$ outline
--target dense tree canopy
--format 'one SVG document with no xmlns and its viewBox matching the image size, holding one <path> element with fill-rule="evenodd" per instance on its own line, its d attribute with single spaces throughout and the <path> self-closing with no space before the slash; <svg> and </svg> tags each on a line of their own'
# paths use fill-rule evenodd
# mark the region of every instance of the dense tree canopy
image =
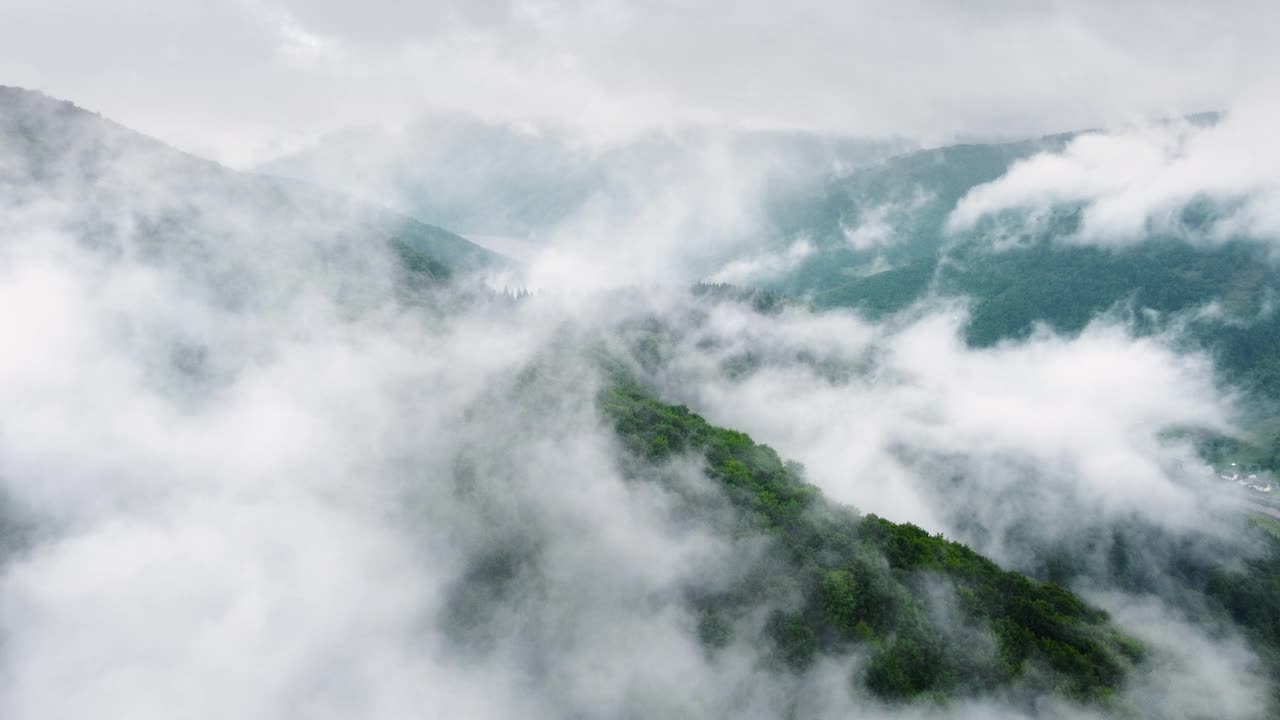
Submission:
<svg viewBox="0 0 1280 720">
<path fill-rule="evenodd" d="M 1125 678 L 1126 671 L 1145 656 L 1140 646 L 1111 627 L 1105 612 L 1088 605 L 1063 588 L 1003 570 L 969 548 L 909 524 L 898 524 L 831 503 L 802 479 L 802 469 L 741 432 L 715 427 L 685 407 L 664 404 L 636 385 L 621 382 L 602 393 L 601 403 L 628 451 L 630 473 L 640 477 L 663 477 L 653 470 L 682 455 L 702 456 L 706 476 L 717 483 L 735 512 L 726 530 L 740 535 L 757 533 L 770 536 L 779 555 L 742 587 L 718 597 L 698 598 L 705 616 L 698 630 L 710 650 L 725 645 L 752 609 L 786 593 L 769 593 L 770 586 L 784 585 L 798 592 L 799 602 L 777 602 L 763 631 L 778 665 L 802 671 L 820 654 L 841 654 L 860 649 L 871 654 L 860 679 L 874 693 L 888 699 L 934 693 L 940 697 L 988 690 L 1017 680 L 1056 689 L 1074 697 L 1098 700 L 1110 697 Z M 944 611 L 929 600 L 937 592 L 948 593 L 960 610 L 960 618 L 944 619 Z"/>
</svg>

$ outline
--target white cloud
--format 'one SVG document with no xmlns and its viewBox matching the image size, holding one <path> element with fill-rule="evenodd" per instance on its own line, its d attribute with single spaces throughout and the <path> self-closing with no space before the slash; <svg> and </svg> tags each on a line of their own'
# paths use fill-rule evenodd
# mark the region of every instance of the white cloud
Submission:
<svg viewBox="0 0 1280 720">
<path fill-rule="evenodd" d="M 669 138 L 656 143 L 671 156 L 629 158 L 608 167 L 609 183 L 588 195 L 583 205 L 552 227 L 547 237 L 539 238 L 546 248 L 531 257 L 523 280 L 531 287 L 550 290 L 598 290 L 630 284 L 683 284 L 722 268 L 729 259 L 765 244 L 764 215 L 758 201 L 771 159 L 733 152 L 733 146 L 721 138 L 706 142 Z M 807 252 L 802 244 L 792 246 L 791 254 Z"/>
<path fill-rule="evenodd" d="M 653 182 L 648 174 L 574 216 L 529 270 L 542 286 L 584 292 L 540 295 L 508 312 L 479 308 L 440 318 L 395 303 L 390 257 L 324 230 L 356 209 L 340 203 L 315 216 L 284 198 L 228 195 L 202 173 L 173 179 L 153 156 L 131 157 L 111 138 L 107 165 L 123 182 L 111 190 L 66 162 L 43 191 L 3 196 L 0 203 L 0 418 L 0 512 L 17 514 L 31 531 L 0 557 L 0 715 L 37 718 L 126 717 L 561 717 L 612 708 L 633 716 L 776 716 L 801 695 L 814 715 L 1025 716 L 1017 707 L 971 700 L 949 708 L 880 706 L 850 691 L 848 658 L 798 680 L 762 672 L 750 637 L 708 661 L 680 596 L 687 582 L 718 583 L 757 548 L 672 521 L 673 499 L 658 488 L 624 481 L 615 463 L 612 433 L 595 412 L 595 370 L 576 354 L 627 318 L 652 312 L 682 328 L 689 309 L 679 293 L 590 293 L 631 282 L 678 281 L 672 270 L 719 262 L 760 224 L 749 201 L 760 175 L 717 149 Z M 907 36 L 911 50 L 963 36 L 993 18 L 893 10 L 893 21 L 924 20 L 920 34 L 880 38 L 881 22 L 815 4 L 780 21 L 784 32 L 760 51 L 756 34 L 779 23 L 775 9 L 745 6 L 740 21 L 698 8 L 683 16 L 610 4 L 588 9 L 545 3 L 422 6 L 405 16 L 316 4 L 291 8 L 294 38 L 250 4 L 99 9 L 88 3 L 27 11 L 0 32 L 6 66 L 66 89 L 97 85 L 123 107 L 173 89 L 177 115 L 140 101 L 131 117 L 199 139 L 211 125 L 228 126 L 213 144 L 252 156 L 257 128 L 293 130 L 386 111 L 409 75 L 443 95 L 478 84 L 458 101 L 514 114 L 547 108 L 605 118 L 648 107 L 657 118 L 706 91 L 688 112 L 782 121 L 850 101 L 827 98 L 832 76 L 846 77 L 868 102 L 932 72 L 989 69 L 993 55 L 960 69 L 919 60 L 888 80 L 832 50 L 853 46 L 873 58 Z M 1030 516 L 1042 537 L 1060 537 L 1090 521 L 1134 514 L 1175 532 L 1203 520 L 1193 457 L 1155 432 L 1171 423 L 1228 427 L 1232 404 L 1214 388 L 1208 363 L 1100 322 L 1073 340 L 1040 333 L 1027 342 L 974 351 L 959 340 L 959 313 L 928 314 L 900 326 L 790 310 L 770 319 L 724 305 L 685 337 L 659 381 L 719 422 L 744 429 L 809 466 L 810 477 L 836 499 L 962 537 L 955 510 L 969 511 L 994 539 L 975 545 L 1013 563 L 1026 558 L 1000 532 Z M 1222 711 L 1253 709 L 1247 652 L 1191 635 L 1209 671 L 1194 687 L 1203 695 L 1233 693 Z M 1102 42 L 1085 15 L 1064 15 L 1024 40 L 1014 30 L 1041 28 L 1046 15 L 1036 10 L 997 22 L 976 47 L 1068 40 Z M 139 221 L 177 208 L 219 221 L 216 240 L 172 228 L 156 238 Z M 66 232 L 84 197 L 100 200 L 111 231 L 89 243 Z M 1140 56 L 1117 72 L 1132 80 L 1156 73 L 1143 55 L 1181 25 L 1119 44 Z M 493 554 L 510 564 L 498 587 L 458 593 Z M 742 353 L 764 358 L 757 372 L 729 381 L 720 365 Z M 755 98 L 827 63 L 836 65 L 784 97 Z M 358 92 L 330 115 L 334 88 L 352 89 L 385 70 L 391 79 Z M 1125 615 L 1145 629 L 1177 628 L 1158 606 L 1151 616 Z M 725 56 L 708 63 L 707 27 L 724 28 Z M 1142 99 L 1157 105 L 1199 97 L 1155 86 Z M 282 40 L 318 55 L 276 67 Z M 119 55 L 80 44 L 120 30 Z M 625 58 L 655 59 L 658 40 L 671 40 L 671 57 L 651 67 Z M 908 100 L 902 118 L 931 127 L 930 113 Z M 449 622 L 448 612 L 490 612 L 483 623 Z M 186 122 L 223 103 L 232 109 L 205 124 Z M 948 495 L 944 484 L 959 474 L 970 484 L 964 495 Z M 350 64 L 326 77 L 330 48 Z M 697 467 L 675 467 L 685 483 L 701 483 Z M 128 25 L 145 11 L 157 13 L 146 31 Z M 690 76 L 659 81 L 675 67 Z"/>
<path fill-rule="evenodd" d="M 1212 492 L 1208 473 L 1183 445 L 1170 444 L 1158 433 L 1174 425 L 1230 429 L 1234 397 L 1216 387 L 1208 358 L 1179 353 L 1159 339 L 1133 339 L 1123 328 L 1098 322 L 1073 340 L 1042 332 L 1025 342 L 970 350 L 961 337 L 962 312 L 926 315 L 901 327 L 871 325 L 851 315 L 792 312 L 768 323 L 738 309 L 721 309 L 702 332 L 690 333 L 665 380 L 670 392 L 705 410 L 713 420 L 740 427 L 807 465 L 811 479 L 833 497 L 863 509 L 974 541 L 957 522 L 977 519 L 992 540 L 978 549 L 1011 563 L 1028 559 L 1021 549 L 1001 546 L 1000 539 L 1012 525 L 1034 518 L 1044 539 L 1066 537 L 1078 527 L 1078 519 L 1061 511 L 1069 506 L 1100 520 L 1138 517 L 1162 527 L 1189 529 L 1201 525 L 1203 499 Z M 720 371 L 723 362 L 746 354 L 760 365 L 743 379 L 726 379 Z M 953 496 L 946 491 L 948 476 L 966 479 Z M 856 367 L 852 375 L 830 370 Z"/>
<path fill-rule="evenodd" d="M 841 229 L 847 241 L 855 250 L 864 251 L 871 250 L 892 245 L 900 239 L 895 232 L 894 226 L 904 218 L 920 210 L 932 197 L 922 189 L 918 187 L 909 199 L 877 205 L 861 210 L 855 224 L 841 223 Z"/>
<path fill-rule="evenodd" d="M 774 253 L 762 253 L 743 258 L 735 259 L 711 275 L 710 280 L 716 282 L 744 285 L 750 285 L 775 278 L 795 268 L 814 252 L 813 244 L 806 238 L 802 237 L 792 243 L 782 251 Z"/>
<path fill-rule="evenodd" d="M 971 229 L 982 217 L 1010 210 L 1034 212 L 1058 205 L 1082 205 L 1082 223 L 1076 241 L 1118 245 L 1140 241 L 1152 231 L 1185 234 L 1181 211 L 1196 201 L 1212 202 L 1217 216 L 1206 232 L 1193 232 L 1190 237 L 1205 242 L 1219 242 L 1241 234 L 1268 240 L 1280 239 L 1280 148 L 1272 130 L 1280 116 L 1280 107 L 1268 98 L 1235 106 L 1220 122 L 1206 126 L 1177 122 L 1141 126 L 1127 131 L 1085 134 L 1071 142 L 1063 152 L 1038 155 L 1014 165 L 1005 176 L 968 192 L 949 219 L 952 229 Z"/>
<path fill-rule="evenodd" d="M 958 135 L 1020 134 L 1110 124 L 1127 118 L 1226 107 L 1248 90 L 1269 86 L 1270 68 L 1280 65 L 1273 3 L 1250 0 L 1214 4 L 1137 2 L 963 3 L 803 0 L 781 15 L 771 3 L 704 4 L 523 0 L 504 2 L 365 3 L 358 9 L 346 3 L 269 0 L 178 3 L 148 1 L 111 5 L 74 0 L 35 4 L 11 0 L 0 5 L 0 72 L 7 81 L 64 96 L 190 149 L 245 165 L 308 137 L 339 126 L 402 119 L 428 108 L 463 109 L 492 119 L 553 118 L 611 134 L 671 123 L 707 122 L 941 139 Z"/>
</svg>

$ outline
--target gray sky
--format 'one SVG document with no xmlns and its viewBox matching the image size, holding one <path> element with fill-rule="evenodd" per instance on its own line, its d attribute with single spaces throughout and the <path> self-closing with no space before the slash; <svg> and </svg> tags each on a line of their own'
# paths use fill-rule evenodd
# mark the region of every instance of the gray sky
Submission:
<svg viewBox="0 0 1280 720">
<path fill-rule="evenodd" d="M 655 124 L 697 122 L 903 135 L 935 141 L 958 135 L 1023 134 L 1124 121 L 1140 116 L 1223 107 L 1269 89 L 1271 69 L 1280 66 L 1280 11 L 1273 2 L 1092 2 L 798 0 L 781 4 L 752 1 L 710 3 L 543 0 L 431 0 L 419 2 L 304 0 L 121 0 L 0 0 L 0 82 L 36 88 L 81 104 L 183 147 L 239 166 L 261 160 L 337 126 L 396 121 L 432 108 L 463 110 L 499 120 L 548 119 L 582 125 L 594 133 L 616 134 Z"/>
</svg>

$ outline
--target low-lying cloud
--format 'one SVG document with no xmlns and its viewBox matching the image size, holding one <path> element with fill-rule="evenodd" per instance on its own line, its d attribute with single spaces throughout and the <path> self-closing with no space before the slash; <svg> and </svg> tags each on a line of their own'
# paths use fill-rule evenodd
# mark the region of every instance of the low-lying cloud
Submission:
<svg viewBox="0 0 1280 720">
<path fill-rule="evenodd" d="M 372 121 L 405 120 L 428 108 L 470 111 L 500 121 L 548 118 L 576 123 L 601 134 L 623 134 L 666 124 L 721 122 L 747 127 L 799 128 L 866 135 L 923 138 L 1028 134 L 1102 125 L 1131 118 L 1220 108 L 1268 81 L 1278 61 L 1273 5 L 1265 1 L 1235 0 L 1208 7 L 1196 2 L 1051 2 L 1014 6 L 998 0 L 964 3 L 803 0 L 782 16 L 771 2 L 689 5 L 682 3 L 434 0 L 408 9 L 400 3 L 375 2 L 356 9 L 344 3 L 288 0 L 198 3 L 138 2 L 108 8 L 92 2 L 64 0 L 54 3 L 6 2 L 0 32 L 0 70 L 8 81 L 80 99 L 131 125 L 194 151 L 236 164 L 265 160 L 308 136 Z"/>
<path fill-rule="evenodd" d="M 708 227 L 730 237 L 753 226 L 734 193 L 686 198 L 681 185 L 636 189 L 643 222 L 610 236 L 610 207 L 549 247 L 582 259 L 558 271 L 550 255 L 530 263 L 531 276 L 581 293 L 542 293 L 519 303 L 456 299 L 448 311 L 404 299 L 392 253 L 340 221 L 365 219 L 354 203 L 308 205 L 291 193 L 186 192 L 212 181 L 202 173 L 158 183 L 156 165 L 122 152 L 106 180 L 67 162 L 37 192 L 6 200 L 0 234 L 0 346 L 0 409 L 0 527 L 21 526 L 0 552 L 0 712 L 17 717 L 393 717 L 424 714 L 474 717 L 657 716 L 1088 717 L 1095 712 L 1064 700 L 962 699 L 950 706 L 881 704 L 849 681 L 860 656 L 826 660 L 807 674 L 775 673 L 762 666 L 755 638 L 740 638 L 713 658 L 702 647 L 684 592 L 726 585 L 761 552 L 758 540 L 719 535 L 681 520 L 678 494 L 623 477 L 612 431 L 595 410 L 603 378 L 591 354 L 601 348 L 621 354 L 637 317 L 665 330 L 657 366 L 635 368 L 664 392 L 808 465 L 809 478 L 838 500 L 958 538 L 1019 568 L 1035 562 L 1017 532 L 1047 543 L 1136 518 L 1177 535 L 1199 526 L 1229 536 L 1231 524 L 1203 513 L 1209 497 L 1190 447 L 1157 434 L 1170 424 L 1230 428 L 1233 398 L 1214 384 L 1211 363 L 1103 320 L 1074 339 L 1041 332 L 1024 341 L 974 351 L 960 340 L 961 311 L 931 308 L 879 325 L 850 314 L 784 308 L 773 314 L 692 299 L 682 289 L 616 290 L 626 280 L 658 281 L 724 247 L 680 244 Z M 1216 638 L 1161 604 L 1099 594 L 1120 621 L 1152 636 L 1176 629 L 1202 663 L 1162 650 L 1157 675 L 1138 675 L 1123 699 L 1158 717 L 1188 712 L 1161 692 L 1192 686 L 1224 714 L 1250 715 L 1261 703 L 1251 656 L 1234 638 Z M 695 462 L 667 469 L 697 491 L 715 493 Z"/>
<path fill-rule="evenodd" d="M 1219 243 L 1242 236 L 1273 241 L 1280 236 L 1280 185 L 1275 181 L 1280 164 L 1280 148 L 1271 132 L 1277 118 L 1277 106 L 1268 98 L 1256 98 L 1251 102 L 1243 102 L 1215 122 L 1170 121 L 1114 132 L 1085 133 L 1071 142 L 1062 153 L 1044 153 L 1015 164 L 1001 179 L 973 189 L 961 200 L 948 221 L 952 230 L 971 230 L 981 218 L 1011 211 L 1040 217 L 1054 207 L 1080 208 L 1081 219 L 1078 231 L 1068 240 L 1114 246 L 1136 243 L 1157 233 L 1204 243 Z"/>
</svg>

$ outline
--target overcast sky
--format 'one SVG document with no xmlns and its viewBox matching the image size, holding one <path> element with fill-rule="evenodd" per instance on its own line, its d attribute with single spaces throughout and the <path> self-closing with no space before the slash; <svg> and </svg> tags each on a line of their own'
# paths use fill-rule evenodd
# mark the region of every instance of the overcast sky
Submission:
<svg viewBox="0 0 1280 720">
<path fill-rule="evenodd" d="M 1238 97 L 1266 92 L 1280 60 L 1280 8 L 1267 0 L 1227 2 L 1092 2 L 810 0 L 714 2 L 591 0 L 428 0 L 421 2 L 306 0 L 0 0 L 0 83 L 35 88 L 76 102 L 180 146 L 239 166 L 261 160 L 336 126 L 394 121 L 431 108 L 464 110 L 500 120 L 551 119 L 580 124 L 597 133 L 620 133 L 655 124 L 697 122 L 903 135 L 935 141 L 958 135 L 1025 134 L 1227 106 Z"/>
</svg>

